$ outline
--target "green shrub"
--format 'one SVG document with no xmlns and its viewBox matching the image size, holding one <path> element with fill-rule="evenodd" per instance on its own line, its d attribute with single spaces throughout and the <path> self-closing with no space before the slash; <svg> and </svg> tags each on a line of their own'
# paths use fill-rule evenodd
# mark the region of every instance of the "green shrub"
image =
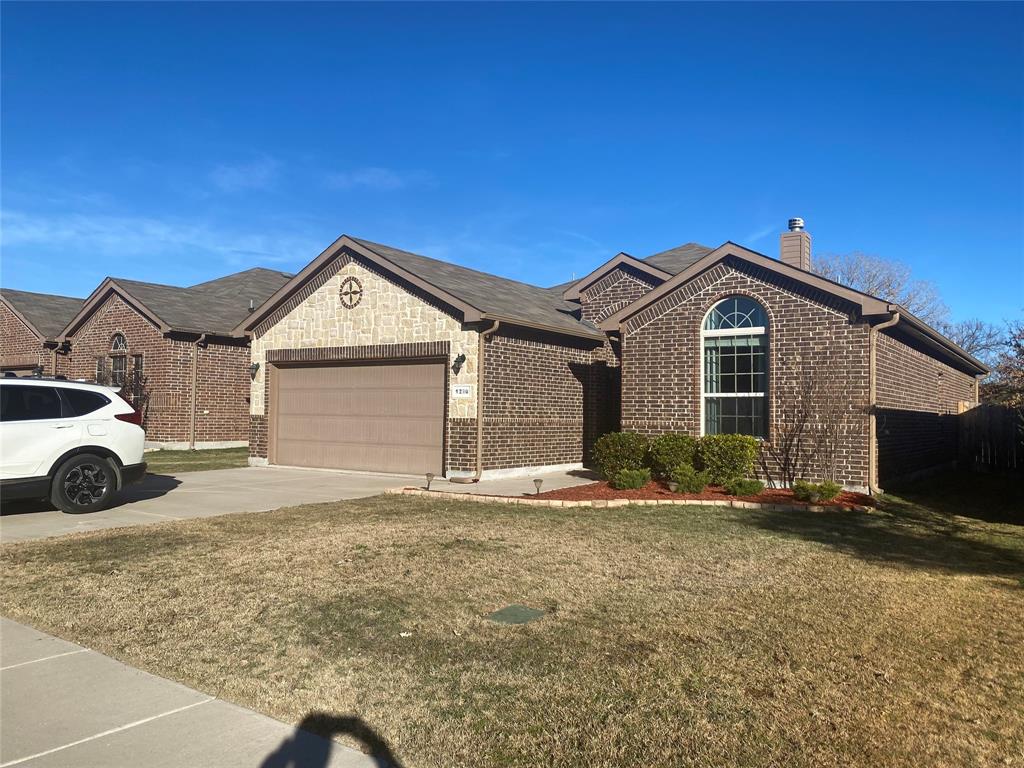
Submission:
<svg viewBox="0 0 1024 768">
<path fill-rule="evenodd" d="M 796 480 L 792 486 L 792 490 L 794 497 L 798 500 L 811 503 L 816 503 L 822 501 L 830 501 L 836 498 L 842 490 L 842 486 L 832 481 L 825 481 L 820 484 L 811 483 L 805 480 Z"/>
<path fill-rule="evenodd" d="M 620 490 L 629 489 L 637 489 L 642 488 L 650 482 L 651 478 L 651 473 L 649 469 L 645 468 L 639 469 L 622 469 L 613 475 L 610 484 L 613 488 Z"/>
<path fill-rule="evenodd" d="M 598 469 L 604 477 L 610 480 L 622 469 L 644 469 L 649 442 L 645 436 L 636 433 L 626 432 L 612 432 L 604 435 L 596 441 L 593 457 Z"/>
<path fill-rule="evenodd" d="M 819 497 L 821 501 L 833 501 L 843 490 L 841 485 L 832 481 L 826 480 L 818 485 L 819 493 Z"/>
<path fill-rule="evenodd" d="M 705 471 L 698 471 L 690 464 L 683 463 L 674 468 L 670 475 L 670 480 L 677 484 L 676 492 L 683 493 L 697 494 L 702 493 L 710 481 L 709 473 Z"/>
<path fill-rule="evenodd" d="M 756 479 L 734 478 L 724 483 L 724 488 L 727 494 L 735 496 L 755 496 L 761 493 L 764 489 L 764 484 L 760 481 Z"/>
<path fill-rule="evenodd" d="M 700 439 L 698 447 L 698 465 L 709 473 L 712 483 L 720 485 L 732 479 L 746 477 L 753 473 L 758 451 L 758 441 L 752 436 L 730 434 L 706 435 Z"/>
<path fill-rule="evenodd" d="M 648 456 L 648 462 L 654 477 L 661 480 L 668 479 L 673 469 L 681 464 L 695 464 L 697 449 L 697 439 L 689 435 L 678 433 L 666 433 L 657 436 L 651 441 Z"/>
</svg>

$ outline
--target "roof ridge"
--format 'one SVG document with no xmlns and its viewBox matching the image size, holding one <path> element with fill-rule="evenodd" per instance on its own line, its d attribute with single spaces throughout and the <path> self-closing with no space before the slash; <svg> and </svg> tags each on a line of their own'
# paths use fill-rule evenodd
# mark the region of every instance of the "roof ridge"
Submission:
<svg viewBox="0 0 1024 768">
<path fill-rule="evenodd" d="M 58 294 L 46 293 L 38 291 L 30 291 L 7 287 L 0 287 L 0 293 L 13 293 L 24 294 L 71 300 L 74 301 L 85 301 L 82 297 L 69 296 L 62 294 Z"/>
</svg>

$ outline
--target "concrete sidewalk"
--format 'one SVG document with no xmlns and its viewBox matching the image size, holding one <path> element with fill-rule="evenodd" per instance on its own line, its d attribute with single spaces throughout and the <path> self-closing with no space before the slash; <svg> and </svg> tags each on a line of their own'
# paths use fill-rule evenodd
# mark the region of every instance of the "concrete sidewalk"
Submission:
<svg viewBox="0 0 1024 768">
<path fill-rule="evenodd" d="M 21 765 L 31 768 L 195 768 L 199 766 L 222 768 L 368 768 L 389 763 L 305 732 L 265 716 L 133 668 L 98 653 L 45 634 L 5 618 L 0 618 L 0 768 Z"/>
</svg>

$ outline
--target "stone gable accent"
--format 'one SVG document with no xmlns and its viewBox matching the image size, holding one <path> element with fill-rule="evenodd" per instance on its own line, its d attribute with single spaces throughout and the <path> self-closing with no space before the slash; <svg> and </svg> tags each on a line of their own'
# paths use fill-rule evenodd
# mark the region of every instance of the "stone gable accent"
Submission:
<svg viewBox="0 0 1024 768">
<path fill-rule="evenodd" d="M 867 485 L 868 439 L 868 325 L 851 321 L 848 309 L 835 300 L 766 271 L 738 263 L 720 263 L 686 283 L 626 322 L 622 347 L 622 429 L 651 434 L 675 431 L 701 435 L 702 346 L 700 332 L 706 313 L 719 300 L 735 293 L 752 297 L 766 308 L 769 325 L 769 431 L 779 415 L 779 405 L 799 387 L 800 369 L 806 365 L 814 374 L 844 384 L 843 399 L 850 404 L 842 426 L 841 454 L 837 459 L 841 481 L 858 488 Z"/>
<path fill-rule="evenodd" d="M 251 387 L 251 415 L 258 416 L 265 414 L 264 380 L 269 351 L 317 348 L 364 348 L 379 345 L 414 344 L 443 342 L 449 345 L 449 383 L 472 384 L 474 398 L 452 398 L 450 386 L 448 393 L 448 413 L 451 418 L 476 418 L 477 348 L 477 332 L 464 330 L 459 320 L 411 292 L 395 280 L 369 268 L 360 261 L 346 257 L 335 262 L 336 267 L 325 268 L 311 283 L 313 289 L 300 291 L 301 300 L 289 302 L 290 309 L 269 326 L 261 324 L 262 333 L 254 335 L 251 345 L 251 360 L 261 365 Z M 362 285 L 363 293 L 359 303 L 351 309 L 343 307 L 340 296 L 341 284 L 347 276 L 355 276 Z M 451 361 L 461 354 L 467 356 L 457 375 L 450 371 Z M 279 317 L 276 311 L 270 318 Z"/>
</svg>

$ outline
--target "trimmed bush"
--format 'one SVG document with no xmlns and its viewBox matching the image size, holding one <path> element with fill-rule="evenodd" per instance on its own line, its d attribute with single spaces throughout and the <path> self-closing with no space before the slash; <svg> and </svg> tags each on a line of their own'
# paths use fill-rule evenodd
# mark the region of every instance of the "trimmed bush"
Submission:
<svg viewBox="0 0 1024 768">
<path fill-rule="evenodd" d="M 678 433 L 664 433 L 656 437 L 651 441 L 648 455 L 648 462 L 654 477 L 660 480 L 668 479 L 674 468 L 682 464 L 694 465 L 697 452 L 697 439 L 689 435 Z"/>
<path fill-rule="evenodd" d="M 832 481 L 826 480 L 818 485 L 820 501 L 832 501 L 843 491 L 842 486 Z"/>
<path fill-rule="evenodd" d="M 674 468 L 670 475 L 670 481 L 677 483 L 677 492 L 682 493 L 698 494 L 704 491 L 710 481 L 709 473 L 705 471 L 698 471 L 690 464 L 683 463 Z"/>
<path fill-rule="evenodd" d="M 730 495 L 737 496 L 755 496 L 761 493 L 764 489 L 764 484 L 760 481 L 756 479 L 734 478 L 724 484 L 725 492 Z"/>
<path fill-rule="evenodd" d="M 836 498 L 842 490 L 842 486 L 832 481 L 825 481 L 820 484 L 811 483 L 805 480 L 796 480 L 792 486 L 792 490 L 794 497 L 798 500 L 810 503 L 816 503 L 822 501 L 830 501 Z"/>
<path fill-rule="evenodd" d="M 698 463 L 702 469 L 707 470 L 713 484 L 721 485 L 732 479 L 747 477 L 753 473 L 758 451 L 758 441 L 752 436 L 729 434 L 707 435 L 701 438 L 698 445 Z"/>
<path fill-rule="evenodd" d="M 617 490 L 634 489 L 642 488 L 650 482 L 651 478 L 651 473 L 649 469 L 645 468 L 639 469 L 622 469 L 615 473 L 610 481 L 610 485 Z"/>
<path fill-rule="evenodd" d="M 604 478 L 611 480 L 621 469 L 644 469 L 649 443 L 648 438 L 637 433 L 625 432 L 612 432 L 601 436 L 596 442 L 593 454 L 594 461 Z"/>
</svg>

